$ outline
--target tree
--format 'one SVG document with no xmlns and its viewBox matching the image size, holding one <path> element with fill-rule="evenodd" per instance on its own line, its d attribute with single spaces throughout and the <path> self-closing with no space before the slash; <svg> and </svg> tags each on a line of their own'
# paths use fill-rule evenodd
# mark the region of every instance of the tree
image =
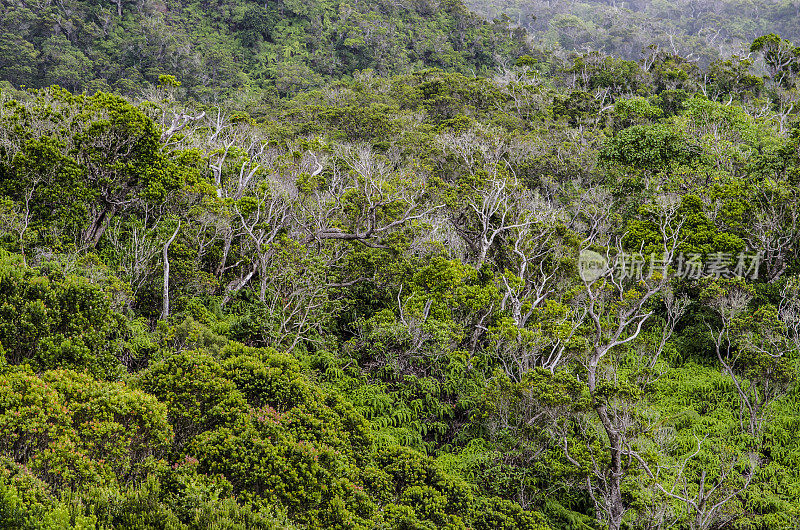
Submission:
<svg viewBox="0 0 800 530">
<path fill-rule="evenodd" d="M 25 369 L 6 372 L 0 382 L 0 395 L 4 403 L 0 433 L 0 450 L 53 488 L 70 489 L 90 485 L 102 486 L 132 484 L 146 477 L 153 460 L 165 456 L 172 434 L 165 407 L 153 397 L 119 382 L 98 381 L 88 374 L 65 370 L 47 371 L 37 376 Z M 32 400 L 40 406 L 30 407 Z"/>
<path fill-rule="evenodd" d="M 761 53 L 768 70 L 769 79 L 777 85 L 788 89 L 793 83 L 793 75 L 797 73 L 800 63 L 797 61 L 800 56 L 800 50 L 790 42 L 775 34 L 769 34 L 756 38 L 750 46 L 750 51 Z"/>
<path fill-rule="evenodd" d="M 144 194 L 159 195 L 182 185 L 182 170 L 160 152 L 159 133 L 155 124 L 138 109 L 121 97 L 99 92 L 92 96 L 74 96 L 58 88 L 38 93 L 21 105 L 13 106 L 4 117 L 7 124 L 6 141 L 14 149 L 6 151 L 14 177 L 20 184 L 18 190 L 28 190 L 29 202 L 38 222 L 61 218 L 56 226 L 75 237 L 74 244 L 79 248 L 96 248 L 113 218 L 141 201 Z M 33 172 L 39 175 L 36 179 L 28 178 Z"/>
<path fill-rule="evenodd" d="M 750 248 L 760 253 L 760 271 L 767 282 L 774 282 L 780 279 L 793 259 L 797 257 L 798 241 L 800 237 L 800 220 L 797 207 L 798 199 L 797 192 L 780 182 L 767 180 L 754 186 L 752 202 L 754 206 L 752 218 L 746 229 L 745 238 Z"/>
<path fill-rule="evenodd" d="M 739 496 L 748 489 L 755 475 L 756 465 L 751 456 L 743 459 L 736 448 L 726 445 L 714 449 L 713 453 L 707 446 L 707 436 L 703 438 L 696 437 L 696 449 L 686 456 L 679 459 L 672 468 L 677 470 L 674 476 L 669 476 L 669 471 L 651 464 L 636 451 L 630 450 L 626 453 L 635 458 L 646 473 L 654 482 L 654 487 L 668 498 L 681 502 L 688 517 L 689 528 L 693 530 L 704 530 L 729 523 L 737 517 L 725 513 L 731 503 L 736 501 Z M 696 483 L 689 477 L 693 470 L 697 474 Z"/>
<path fill-rule="evenodd" d="M 473 190 L 473 197 L 467 200 L 467 220 L 461 224 L 459 219 L 454 220 L 459 231 L 476 255 L 476 264 L 479 268 L 486 260 L 488 252 L 501 237 L 515 230 L 525 229 L 536 223 L 537 219 L 532 211 L 535 201 L 531 193 L 524 189 L 515 177 L 501 175 L 496 178 L 488 178 L 484 187 Z"/>
<path fill-rule="evenodd" d="M 392 233 L 406 227 L 413 221 L 421 219 L 442 208 L 443 204 L 426 204 L 425 200 L 429 194 L 424 182 L 417 182 L 397 173 L 366 146 L 345 146 L 339 154 L 344 163 L 343 167 L 334 165 L 331 178 L 323 189 L 315 189 L 302 200 L 300 212 L 302 216 L 298 221 L 305 234 L 304 244 L 327 240 L 354 241 L 369 247 L 388 248 L 386 241 Z"/>
<path fill-rule="evenodd" d="M 608 252 L 606 257 L 607 269 L 581 275 L 585 287 L 579 302 L 584 312 L 587 325 L 582 334 L 586 341 L 586 354 L 580 361 L 585 371 L 587 389 L 591 398 L 591 407 L 602 428 L 601 447 L 605 447 L 603 459 L 593 458 L 587 481 L 587 489 L 600 515 L 612 530 L 619 530 L 628 507 L 623 497 L 623 479 L 632 470 L 626 458 L 631 437 L 635 437 L 637 428 L 632 407 L 628 401 L 629 396 L 636 395 L 636 390 L 625 381 L 620 381 L 614 367 L 607 365 L 611 353 L 634 340 L 642 333 L 645 323 L 653 316 L 652 304 L 657 296 L 665 292 L 670 279 L 668 270 L 680 241 L 681 222 L 675 205 L 666 204 L 662 206 L 654 205 L 652 221 L 657 228 L 661 242 L 660 253 L 650 256 L 651 268 L 643 273 L 631 260 L 636 258 L 625 253 L 620 242 L 615 244 L 615 253 Z M 568 440 L 564 438 L 563 447 L 568 461 L 579 468 L 584 466 L 570 453 Z M 672 319 L 679 318 L 681 312 L 674 312 Z"/>
<path fill-rule="evenodd" d="M 164 244 L 162 252 L 163 260 L 163 276 L 162 299 L 162 306 L 161 319 L 164 320 L 168 318 L 170 314 L 169 279 L 170 281 L 170 268 L 168 256 L 169 248 L 179 233 L 181 226 L 181 221 L 180 218 L 174 231 Z"/>
<path fill-rule="evenodd" d="M 788 361 L 789 353 L 795 346 L 787 336 L 787 327 L 780 317 L 790 319 L 790 312 L 784 310 L 783 315 L 773 306 L 763 306 L 750 313 L 747 307 L 753 297 L 749 288 L 738 281 L 713 283 L 705 289 L 703 296 L 720 321 L 715 325 L 707 323 L 714 344 L 716 356 L 723 370 L 732 380 L 740 399 L 740 420 L 743 429 L 748 432 L 756 446 L 760 444 L 769 411 L 770 404 L 784 395 L 796 377 Z"/>
<path fill-rule="evenodd" d="M 127 323 L 113 303 L 110 295 L 101 287 L 80 276 L 62 273 L 54 264 L 42 269 L 29 268 L 18 258 L 0 250 L 0 339 L 7 362 L 12 365 L 27 364 L 38 371 L 60 368 L 66 368 L 88 372 L 99 378 L 114 379 L 119 376 L 123 368 L 120 362 L 123 352 Z"/>
</svg>

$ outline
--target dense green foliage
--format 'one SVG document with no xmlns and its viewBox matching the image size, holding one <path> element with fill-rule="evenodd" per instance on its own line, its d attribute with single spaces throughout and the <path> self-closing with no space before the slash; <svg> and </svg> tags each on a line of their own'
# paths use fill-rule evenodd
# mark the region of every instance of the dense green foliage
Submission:
<svg viewBox="0 0 800 530">
<path fill-rule="evenodd" d="M 137 4 L 121 2 L 10 6 L 0 55 L 0 175 L 0 520 L 4 528 L 146 528 L 641 529 L 791 529 L 800 525 L 800 396 L 796 382 L 800 357 L 800 126 L 797 110 L 800 54 L 790 41 L 770 33 L 750 44 L 763 69 L 736 57 L 706 66 L 662 50 L 638 62 L 592 53 L 570 57 L 526 51 L 522 36 L 502 23 L 480 24 L 458 3 Z M 67 86 L 20 90 L 14 84 Z"/>
<path fill-rule="evenodd" d="M 57 84 L 74 91 L 112 90 L 138 96 L 142 90 L 157 83 L 159 75 L 181 72 L 181 81 L 191 94 L 205 101 L 226 98 L 248 102 L 269 99 L 273 93 L 289 94 L 367 68 L 386 75 L 426 67 L 439 67 L 466 72 L 482 72 L 493 67 L 498 57 L 520 56 L 525 46 L 522 30 L 510 30 L 508 24 L 487 24 L 467 11 L 460 1 L 414 1 L 406 4 L 382 0 L 354 1 L 331 0 L 256 2 L 249 0 L 226 0 L 207 2 L 188 0 L 116 0 L 100 2 L 85 0 L 30 2 L 22 0 L 3 0 L 0 15 L 0 78 L 17 86 L 39 87 Z"/>
</svg>

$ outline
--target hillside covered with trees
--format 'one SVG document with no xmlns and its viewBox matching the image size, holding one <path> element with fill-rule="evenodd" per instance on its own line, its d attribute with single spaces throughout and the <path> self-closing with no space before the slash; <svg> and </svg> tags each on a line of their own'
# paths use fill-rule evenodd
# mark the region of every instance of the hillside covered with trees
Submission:
<svg viewBox="0 0 800 530">
<path fill-rule="evenodd" d="M 183 84 L 197 99 L 214 102 L 235 99 L 251 102 L 279 95 L 290 95 L 370 68 L 383 76 L 432 66 L 460 72 L 483 73 L 493 68 L 497 57 L 519 57 L 525 50 L 524 32 L 502 23 L 484 23 L 457 0 L 400 2 L 385 0 L 284 0 L 260 2 L 249 0 L 196 1 L 192 0 L 116 0 L 110 1 L 78 0 L 54 1 L 2 0 L 0 15 L 0 79 L 18 86 L 41 87 L 57 84 L 72 91 L 110 91 L 139 96 L 144 87 L 157 84 L 159 75 L 179 73 Z"/>
<path fill-rule="evenodd" d="M 525 36 L 504 22 L 482 23 L 458 3 L 218 4 L 74 3 L 5 4 L 0 97 L 0 519 L 4 528 L 159 529 L 472 529 L 476 530 L 791 529 L 800 525 L 800 365 L 800 130 L 797 111 L 800 55 L 793 43 L 770 32 L 747 44 L 754 61 L 730 57 L 704 65 L 660 47 L 637 61 L 595 53 L 567 55 L 533 49 Z M 300 82 L 282 83 L 282 67 L 298 69 Z"/>
<path fill-rule="evenodd" d="M 715 60 L 724 60 L 734 55 L 747 57 L 749 44 L 760 36 L 772 33 L 778 34 L 794 42 L 800 42 L 800 4 L 795 0 L 710 1 L 696 0 L 640 0 L 626 1 L 604 0 L 565 1 L 537 0 L 466 0 L 469 7 L 489 20 L 500 19 L 505 15 L 512 24 L 527 29 L 538 44 L 558 51 L 583 53 L 590 50 L 599 51 L 632 60 L 640 60 L 652 46 L 678 54 L 686 58 L 706 65 Z"/>
</svg>

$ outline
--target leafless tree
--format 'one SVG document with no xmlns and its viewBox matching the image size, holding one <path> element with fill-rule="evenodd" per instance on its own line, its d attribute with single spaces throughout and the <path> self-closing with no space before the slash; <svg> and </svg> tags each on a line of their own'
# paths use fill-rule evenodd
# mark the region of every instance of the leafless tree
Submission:
<svg viewBox="0 0 800 530">
<path fill-rule="evenodd" d="M 107 238 L 109 245 L 117 251 L 117 266 L 123 274 L 123 278 L 129 283 L 134 298 L 147 282 L 153 271 L 153 260 L 163 245 L 159 235 L 159 221 L 149 227 L 146 223 L 138 223 L 128 226 L 120 219 L 116 219 L 107 232 Z"/>
<path fill-rule="evenodd" d="M 444 207 L 443 204 L 426 205 L 424 197 L 424 182 L 405 178 L 379 158 L 366 146 L 343 146 L 338 154 L 344 163 L 343 167 L 335 163 L 331 167 L 331 177 L 324 189 L 316 190 L 302 200 L 296 213 L 297 223 L 305 233 L 304 243 L 319 242 L 327 240 L 351 241 L 375 248 L 388 248 L 381 240 L 392 232 L 423 218 Z"/>
<path fill-rule="evenodd" d="M 181 227 L 181 221 L 180 218 L 174 231 L 164 244 L 162 249 L 163 267 L 162 305 L 161 320 L 165 320 L 169 317 L 170 311 L 169 280 L 170 280 L 170 267 L 168 255 L 170 246 L 173 243 L 179 232 Z"/>
<path fill-rule="evenodd" d="M 724 447 L 718 447 L 714 449 L 718 466 L 714 469 L 700 463 L 694 463 L 698 458 L 708 437 L 696 438 L 696 449 L 691 453 L 679 459 L 676 465 L 666 467 L 654 462 L 650 462 L 628 444 L 625 450 L 625 454 L 635 459 L 646 474 L 652 481 L 655 488 L 669 498 L 680 502 L 688 517 L 689 527 L 693 530 L 707 530 L 711 528 L 722 528 L 736 517 L 725 512 L 730 509 L 730 503 L 748 488 L 755 474 L 756 465 L 752 458 L 746 458 L 744 463 L 736 450 L 728 450 Z M 688 476 L 688 470 L 694 466 L 700 466 L 697 482 Z M 743 473 L 739 470 L 744 465 L 748 470 Z"/>
<path fill-rule="evenodd" d="M 587 478 L 587 488 L 601 514 L 612 530 L 618 530 L 628 509 L 622 494 L 622 482 L 628 468 L 625 459 L 626 446 L 634 423 L 631 406 L 623 399 L 605 396 L 602 391 L 604 381 L 609 378 L 615 380 L 616 374 L 612 366 L 603 363 L 613 351 L 635 340 L 653 314 L 652 304 L 657 296 L 665 291 L 669 281 L 668 267 L 678 247 L 682 222 L 679 218 L 676 204 L 667 204 L 656 209 L 656 222 L 662 241 L 661 255 L 650 259 L 658 265 L 641 276 L 636 269 L 630 269 L 620 239 L 616 240 L 615 253 L 607 252 L 606 257 L 609 266 L 603 274 L 583 276 L 585 288 L 581 303 L 585 311 L 588 325 L 584 335 L 588 341 L 588 350 L 581 362 L 586 372 L 587 385 L 592 401 L 592 408 L 600 426 L 603 437 L 607 442 L 608 465 L 602 463 L 592 455 L 594 471 Z M 566 457 L 576 463 L 565 445 Z"/>
<path fill-rule="evenodd" d="M 229 288 L 224 301 L 228 300 L 231 293 L 235 293 L 248 283 L 255 273 L 260 271 L 261 280 L 260 299 L 265 300 L 269 266 L 273 251 L 272 246 L 279 234 L 287 229 L 287 224 L 292 206 L 291 199 L 282 193 L 269 179 L 261 182 L 253 200 L 254 205 L 249 200 L 246 204 L 247 208 L 235 204 L 234 209 L 241 225 L 254 249 L 256 258 L 250 271 L 238 280 Z"/>
<path fill-rule="evenodd" d="M 31 222 L 31 203 L 37 187 L 39 183 L 39 178 L 35 176 L 28 183 L 22 193 L 23 204 L 9 202 L 7 208 L 5 204 L 0 203 L 0 228 L 16 235 L 23 261 L 27 265 L 26 246 L 27 234 L 29 230 Z"/>
<path fill-rule="evenodd" d="M 270 330 L 267 345 L 291 351 L 303 342 L 318 341 L 323 334 L 323 325 L 335 304 L 330 299 L 330 287 L 327 280 L 330 262 L 336 261 L 337 257 L 334 253 L 321 255 L 293 240 L 286 240 L 278 245 L 266 275 L 266 284 L 262 284 L 262 300 L 272 326 Z"/>
<path fill-rule="evenodd" d="M 571 251 L 556 236 L 556 228 L 565 214 L 544 201 L 536 201 L 531 206 L 533 223 L 512 228 L 506 240 L 506 272 L 499 277 L 498 286 L 502 295 L 499 308 L 507 314 L 517 331 L 515 336 L 496 337 L 492 348 L 506 367 L 506 373 L 515 378 L 539 365 L 553 372 L 566 361 L 565 355 L 586 314 L 582 309 L 571 306 L 563 306 L 563 311 L 553 321 L 549 317 L 542 320 L 543 306 L 547 300 L 557 300 L 558 292 L 566 281 L 567 272 L 563 266 L 565 253 Z M 541 315 L 533 329 L 527 329 L 529 321 L 537 313 Z"/>
<path fill-rule="evenodd" d="M 475 263 L 478 268 L 486 261 L 489 251 L 495 243 L 515 230 L 527 229 L 538 221 L 534 210 L 538 205 L 534 195 L 530 190 L 525 189 L 513 175 L 498 175 L 487 179 L 482 187 L 473 189 L 469 197 L 464 198 L 464 209 L 459 215 L 453 218 L 454 225 L 466 243 L 475 254 Z"/>
<path fill-rule="evenodd" d="M 205 111 L 202 111 L 197 114 L 189 114 L 184 111 L 171 111 L 172 117 L 169 123 L 165 128 L 161 135 L 162 149 L 167 149 L 174 144 L 173 138 L 179 133 L 183 131 L 191 124 L 196 124 L 205 117 Z"/>
<path fill-rule="evenodd" d="M 787 338 L 791 341 L 795 351 L 800 351 L 800 283 L 796 279 L 787 282 L 781 290 L 781 300 L 778 307 L 778 314 L 781 321 L 787 329 Z"/>
<path fill-rule="evenodd" d="M 742 427 L 758 444 L 768 417 L 769 405 L 784 395 L 793 379 L 793 373 L 784 363 L 786 353 L 791 347 L 786 334 L 786 324 L 780 320 L 785 317 L 791 326 L 791 312 L 785 307 L 778 311 L 774 321 L 769 314 L 762 319 L 752 317 L 746 322 L 741 320 L 747 312 L 752 294 L 742 286 L 734 285 L 712 298 L 707 304 L 714 310 L 719 321 L 716 325 L 706 321 L 714 346 L 716 355 L 724 373 L 730 377 L 740 399 L 740 422 Z"/>
<path fill-rule="evenodd" d="M 761 253 L 760 258 L 767 281 L 774 282 L 782 276 L 792 258 L 796 257 L 800 240 L 800 203 L 795 192 L 764 187 L 758 191 L 754 204 L 752 219 L 747 229 L 746 240 L 750 248 Z"/>
</svg>

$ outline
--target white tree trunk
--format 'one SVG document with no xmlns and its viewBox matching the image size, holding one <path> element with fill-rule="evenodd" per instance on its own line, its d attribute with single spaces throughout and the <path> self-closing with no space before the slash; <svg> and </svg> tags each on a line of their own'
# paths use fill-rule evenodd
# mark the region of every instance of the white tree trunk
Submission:
<svg viewBox="0 0 800 530">
<path fill-rule="evenodd" d="M 178 225 L 172 235 L 165 244 L 163 248 L 163 256 L 164 268 L 163 281 L 162 304 L 162 308 L 161 319 L 163 320 L 168 319 L 170 310 L 169 303 L 169 268 L 168 251 L 170 246 L 177 236 L 181 226 L 181 223 L 179 219 Z"/>
</svg>

